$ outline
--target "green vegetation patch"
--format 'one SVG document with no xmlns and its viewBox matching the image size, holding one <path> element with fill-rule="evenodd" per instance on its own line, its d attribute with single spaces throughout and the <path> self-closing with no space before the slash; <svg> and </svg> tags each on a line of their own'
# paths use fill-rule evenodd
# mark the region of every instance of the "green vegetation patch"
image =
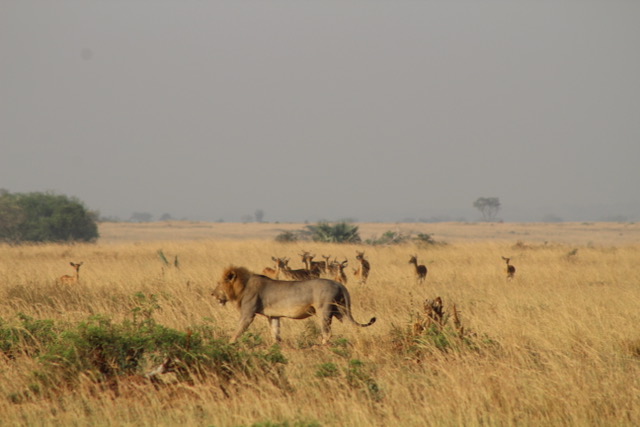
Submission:
<svg viewBox="0 0 640 427">
<path fill-rule="evenodd" d="M 278 345 L 258 350 L 254 345 L 233 345 L 224 340 L 212 338 L 206 327 L 194 327 L 182 332 L 156 323 L 151 315 L 156 303 L 154 298 L 149 298 L 132 310 L 132 319 L 116 322 L 105 316 L 93 316 L 76 324 L 61 324 L 48 319 L 39 320 L 23 315 L 18 315 L 17 322 L 10 323 L 0 319 L 0 351 L 11 359 L 23 356 L 31 357 L 39 361 L 39 368 L 33 372 L 33 382 L 26 391 L 13 393 L 9 397 L 11 401 L 17 403 L 36 396 L 52 397 L 56 390 L 74 388 L 81 378 L 93 378 L 97 384 L 112 385 L 117 379 L 132 376 L 154 379 L 148 375 L 150 370 L 160 363 L 164 371 L 172 372 L 179 381 L 193 382 L 213 378 L 220 384 L 227 384 L 234 378 L 249 378 L 253 381 L 267 380 L 278 386 L 287 387 L 283 367 L 288 363 Z M 141 296 L 135 298 L 140 302 Z"/>
</svg>

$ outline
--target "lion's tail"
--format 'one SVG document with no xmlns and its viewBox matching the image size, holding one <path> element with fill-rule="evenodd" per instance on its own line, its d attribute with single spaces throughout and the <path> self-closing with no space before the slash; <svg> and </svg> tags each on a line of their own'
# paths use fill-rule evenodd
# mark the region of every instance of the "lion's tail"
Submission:
<svg viewBox="0 0 640 427">
<path fill-rule="evenodd" d="M 376 317 L 372 317 L 369 321 L 368 323 L 364 324 L 359 323 L 354 320 L 354 323 L 361 327 L 366 327 L 371 325 L 376 322 Z"/>
<path fill-rule="evenodd" d="M 351 311 L 351 304 L 350 295 L 347 289 L 343 286 L 344 305 L 343 309 L 344 313 L 349 320 L 354 324 L 360 327 L 368 327 L 376 322 L 376 317 L 371 318 L 368 323 L 364 324 L 357 321 L 353 318 Z"/>
<path fill-rule="evenodd" d="M 376 317 L 372 317 L 369 321 L 368 323 L 364 323 L 364 324 L 357 321 L 353 318 L 351 314 L 351 310 L 349 308 L 346 313 L 346 317 L 354 324 L 357 326 L 362 327 L 367 327 L 375 323 L 376 321 Z"/>
</svg>

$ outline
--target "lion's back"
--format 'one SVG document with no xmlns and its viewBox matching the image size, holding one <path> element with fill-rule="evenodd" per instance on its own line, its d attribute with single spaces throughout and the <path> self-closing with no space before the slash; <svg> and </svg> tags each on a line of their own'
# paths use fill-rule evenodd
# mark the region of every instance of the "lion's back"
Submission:
<svg viewBox="0 0 640 427">
<path fill-rule="evenodd" d="M 337 282 L 327 279 L 323 279 L 319 278 L 302 281 L 280 281 L 267 278 L 259 281 L 259 293 L 263 301 L 272 303 L 277 301 L 281 303 L 287 301 L 294 305 L 298 303 L 305 304 L 311 303 L 315 304 L 332 301 L 339 297 L 344 292 L 344 286 Z"/>
</svg>

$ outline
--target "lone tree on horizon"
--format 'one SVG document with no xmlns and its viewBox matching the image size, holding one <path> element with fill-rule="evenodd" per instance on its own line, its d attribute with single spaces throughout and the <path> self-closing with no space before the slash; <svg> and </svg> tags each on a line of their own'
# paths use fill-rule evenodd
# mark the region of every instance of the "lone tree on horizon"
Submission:
<svg viewBox="0 0 640 427">
<path fill-rule="evenodd" d="M 263 222 L 264 218 L 264 211 L 261 209 L 257 209 L 255 212 L 254 217 L 255 215 L 256 222 L 261 223 Z"/>
<path fill-rule="evenodd" d="M 491 222 L 495 220 L 501 205 L 498 197 L 479 197 L 472 205 L 481 212 L 483 221 Z"/>
</svg>

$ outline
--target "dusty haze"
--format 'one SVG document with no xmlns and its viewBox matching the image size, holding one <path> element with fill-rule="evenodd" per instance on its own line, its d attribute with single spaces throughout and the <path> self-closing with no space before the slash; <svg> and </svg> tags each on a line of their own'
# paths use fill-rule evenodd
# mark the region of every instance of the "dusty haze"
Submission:
<svg viewBox="0 0 640 427">
<path fill-rule="evenodd" d="M 175 218 L 236 221 L 263 209 L 267 222 L 352 218 L 362 221 L 397 221 L 405 219 L 476 219 L 481 216 L 471 205 L 478 197 L 500 197 L 504 221 L 640 219 L 639 170 L 640 146 L 640 1 L 443 2 L 439 1 L 206 2 L 198 1 L 67 1 L 46 2 L 2 0 L 0 10 L 0 187 L 13 192 L 52 191 L 77 197 L 104 216 L 128 219 L 133 212 L 168 213 Z"/>
</svg>

